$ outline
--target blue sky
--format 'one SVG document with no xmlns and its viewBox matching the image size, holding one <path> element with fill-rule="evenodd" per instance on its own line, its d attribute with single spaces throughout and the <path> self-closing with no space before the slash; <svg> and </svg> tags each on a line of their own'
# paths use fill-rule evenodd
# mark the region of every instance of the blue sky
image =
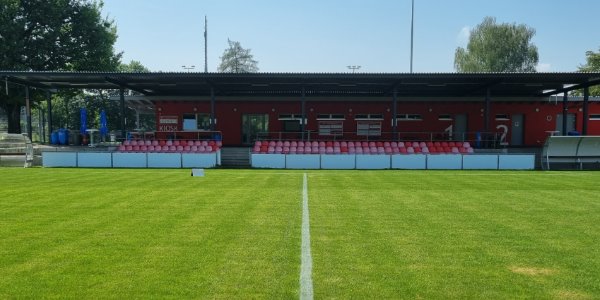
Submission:
<svg viewBox="0 0 600 300">
<path fill-rule="evenodd" d="M 195 71 L 204 71 L 204 15 L 208 17 L 208 72 L 215 72 L 228 39 L 239 41 L 244 48 L 249 48 L 256 59 L 261 72 L 349 72 L 348 65 L 361 65 L 359 72 L 408 72 L 410 63 L 410 38 L 411 0 L 204 0 L 104 0 L 103 14 L 116 22 L 119 37 L 115 49 L 124 52 L 124 63 L 136 59 L 153 71 L 183 71 L 182 66 L 196 65 Z M 600 49 L 600 27 L 596 18 L 600 8 L 600 1 L 594 0 L 415 0 L 414 60 L 413 65 L 414 72 L 453 72 L 454 53 L 457 47 L 466 45 L 469 30 L 481 22 L 486 15 L 496 17 L 497 22 L 523 23 L 537 30 L 533 42 L 538 48 L 540 58 L 538 70 L 556 72 L 575 71 L 579 65 L 585 63 L 585 51 Z"/>
</svg>

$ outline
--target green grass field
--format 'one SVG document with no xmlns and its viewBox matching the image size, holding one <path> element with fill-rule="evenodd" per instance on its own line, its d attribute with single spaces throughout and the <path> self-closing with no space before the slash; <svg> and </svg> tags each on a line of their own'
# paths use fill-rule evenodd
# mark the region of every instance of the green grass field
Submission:
<svg viewBox="0 0 600 300">
<path fill-rule="evenodd" d="M 245 298 L 298 299 L 299 293 L 303 174 L 308 173 L 313 285 L 315 298 L 382 298 L 589 299 L 600 297 L 600 172 L 348 171 L 208 170 L 205 177 L 191 177 L 189 170 L 148 170 L 7 168 L 0 171 L 0 298 Z"/>
</svg>

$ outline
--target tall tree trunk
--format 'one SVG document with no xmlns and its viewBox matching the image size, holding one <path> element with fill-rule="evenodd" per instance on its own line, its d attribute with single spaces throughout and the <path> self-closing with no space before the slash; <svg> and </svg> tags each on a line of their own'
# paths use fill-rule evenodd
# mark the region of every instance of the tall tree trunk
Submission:
<svg viewBox="0 0 600 300">
<path fill-rule="evenodd" d="M 3 108 L 6 110 L 8 126 L 8 133 L 21 133 L 20 115 L 21 105 L 19 104 L 8 104 Z"/>
</svg>

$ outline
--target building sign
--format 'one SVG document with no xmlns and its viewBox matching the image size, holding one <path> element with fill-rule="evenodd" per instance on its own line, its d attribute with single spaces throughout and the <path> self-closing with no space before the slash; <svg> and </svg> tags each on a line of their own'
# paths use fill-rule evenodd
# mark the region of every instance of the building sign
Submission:
<svg viewBox="0 0 600 300">
<path fill-rule="evenodd" d="M 176 116 L 160 116 L 159 118 L 159 122 L 158 131 L 178 131 L 178 117 Z"/>
</svg>

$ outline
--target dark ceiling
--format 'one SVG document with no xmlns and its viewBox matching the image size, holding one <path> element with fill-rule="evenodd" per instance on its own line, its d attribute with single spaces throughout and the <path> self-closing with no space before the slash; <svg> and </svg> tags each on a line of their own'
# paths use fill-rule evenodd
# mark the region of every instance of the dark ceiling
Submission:
<svg viewBox="0 0 600 300">
<path fill-rule="evenodd" d="M 485 97 L 488 89 L 493 97 L 543 97 L 579 88 L 600 84 L 600 73 L 412 73 L 355 73 L 247 73 L 243 74 L 223 73 L 165 73 L 161 72 L 145 73 L 89 72 L 36 72 L 0 71 L 0 79 L 7 82 L 43 89 L 53 90 L 74 88 L 79 89 L 117 89 L 121 87 L 139 92 L 147 96 L 209 96 L 212 88 L 216 96 L 267 97 L 300 96 L 304 90 L 306 96 L 335 97 L 391 97 L 395 89 L 398 97 Z"/>
</svg>

